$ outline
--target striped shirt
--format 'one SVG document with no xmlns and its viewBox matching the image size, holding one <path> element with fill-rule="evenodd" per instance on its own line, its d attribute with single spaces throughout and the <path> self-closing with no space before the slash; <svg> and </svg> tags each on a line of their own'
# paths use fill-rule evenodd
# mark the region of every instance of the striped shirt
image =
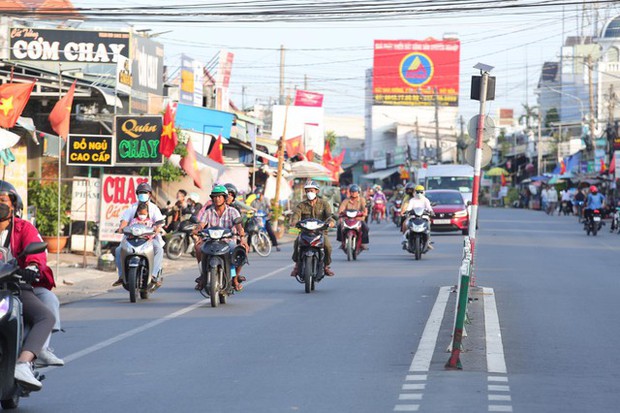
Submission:
<svg viewBox="0 0 620 413">
<path fill-rule="evenodd" d="M 207 209 L 201 218 L 201 222 L 207 227 L 220 227 L 232 229 L 234 226 L 234 220 L 240 217 L 240 213 L 234 208 L 227 205 L 226 206 L 221 216 L 219 216 L 217 212 L 215 207 Z"/>
</svg>

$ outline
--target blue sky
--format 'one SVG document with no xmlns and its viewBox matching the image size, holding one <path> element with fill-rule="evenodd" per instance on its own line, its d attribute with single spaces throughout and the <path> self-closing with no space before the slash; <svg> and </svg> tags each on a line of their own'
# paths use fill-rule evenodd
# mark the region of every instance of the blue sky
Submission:
<svg viewBox="0 0 620 413">
<path fill-rule="evenodd" d="M 551 10 L 531 10 L 508 12 L 481 11 L 475 14 L 434 15 L 415 19 L 394 18 L 390 21 L 311 23 L 248 23 L 170 24 L 134 24 L 137 29 L 152 29 L 152 33 L 171 32 L 161 34 L 156 38 L 165 45 L 166 64 L 173 70 L 180 65 L 180 54 L 184 53 L 204 62 L 209 61 L 220 49 L 224 48 L 236 53 L 231 78 L 232 98 L 240 107 L 242 99 L 242 87 L 245 87 L 245 104 L 278 96 L 280 47 L 285 46 L 285 85 L 287 89 L 303 88 L 304 74 L 308 79 L 308 89 L 325 94 L 326 115 L 364 115 L 364 71 L 372 65 L 372 48 L 374 39 L 423 39 L 429 37 L 441 38 L 446 33 L 456 33 L 461 41 L 460 112 L 466 120 L 478 112 L 478 103 L 469 99 L 470 77 L 478 72 L 472 67 L 480 61 L 495 67 L 492 74 L 497 77 L 496 100 L 488 105 L 489 114 L 494 114 L 498 108 L 514 108 L 517 116 L 521 113 L 521 103 L 535 104 L 534 91 L 543 61 L 558 60 L 563 37 L 581 32 L 587 35 L 593 34 L 596 21 L 592 12 L 584 14 L 582 8 L 573 6 Z M 140 1 L 125 1 L 109 0 L 106 5 L 157 6 L 171 4 L 160 0 Z M 606 19 L 620 14 L 620 6 L 599 6 L 599 31 Z M 99 0 L 72 0 L 77 7 L 101 6 Z M 181 0 L 179 4 L 191 3 Z"/>
</svg>

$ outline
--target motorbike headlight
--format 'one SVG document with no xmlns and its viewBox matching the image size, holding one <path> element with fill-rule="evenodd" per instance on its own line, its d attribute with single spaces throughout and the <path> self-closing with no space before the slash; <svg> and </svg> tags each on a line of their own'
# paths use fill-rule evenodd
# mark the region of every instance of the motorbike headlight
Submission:
<svg viewBox="0 0 620 413">
<path fill-rule="evenodd" d="M 454 216 L 455 218 L 466 217 L 468 214 L 466 210 L 462 210 L 454 213 Z"/>
<path fill-rule="evenodd" d="M 314 231 L 318 229 L 322 226 L 319 222 L 315 221 L 309 221 L 303 224 L 302 223 L 302 227 L 310 231 Z"/>
<path fill-rule="evenodd" d="M 4 317 L 9 311 L 10 305 L 9 301 L 9 297 L 5 297 L 1 300 L 0 301 L 0 319 Z"/>
<path fill-rule="evenodd" d="M 419 225 L 415 225 L 414 223 L 413 228 L 413 230 L 416 232 L 423 232 L 425 230 L 425 226 L 423 224 Z"/>
<path fill-rule="evenodd" d="M 210 238 L 215 239 L 221 239 L 224 233 L 224 229 L 209 229 L 208 232 Z"/>
</svg>

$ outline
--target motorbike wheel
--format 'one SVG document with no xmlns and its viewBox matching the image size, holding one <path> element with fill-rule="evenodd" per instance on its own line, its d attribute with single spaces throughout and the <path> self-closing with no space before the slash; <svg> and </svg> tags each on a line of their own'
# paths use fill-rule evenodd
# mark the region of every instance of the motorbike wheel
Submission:
<svg viewBox="0 0 620 413">
<path fill-rule="evenodd" d="M 594 225 L 592 227 L 592 235 L 595 236 L 597 235 L 598 229 L 597 225 L 595 222 Z"/>
<path fill-rule="evenodd" d="M 420 260 L 421 259 L 422 251 L 421 240 L 419 236 L 418 236 L 414 238 L 414 246 L 415 258 L 416 260 Z"/>
<path fill-rule="evenodd" d="M 166 244 L 166 256 L 171 260 L 175 260 L 179 259 L 182 255 L 184 248 L 183 236 L 179 235 L 178 236 L 174 236 L 169 239 Z"/>
<path fill-rule="evenodd" d="M 209 292 L 211 307 L 216 308 L 219 304 L 219 291 L 220 273 L 221 269 L 218 269 L 214 272 L 213 269 L 209 269 L 208 277 L 209 281 Z"/>
<path fill-rule="evenodd" d="M 219 299 L 220 304 L 227 304 L 227 300 L 228 296 L 227 294 L 220 294 Z"/>
<path fill-rule="evenodd" d="M 306 293 L 310 293 L 313 289 L 313 280 L 314 280 L 312 271 L 313 267 L 312 262 L 312 257 L 305 257 L 304 267 L 304 271 L 303 276 L 304 274 L 305 291 Z"/>
<path fill-rule="evenodd" d="M 270 240 L 266 233 L 262 231 L 253 234 L 251 241 L 252 245 L 254 249 L 260 256 L 265 257 L 269 256 L 272 248 L 272 245 Z"/>
<path fill-rule="evenodd" d="M 0 405 L 4 410 L 8 410 L 15 409 L 19 406 L 20 396 L 18 391 L 14 391 L 13 395 L 11 398 L 3 400 L 0 401 Z"/>
<path fill-rule="evenodd" d="M 136 292 L 138 288 L 137 283 L 137 267 L 132 267 L 128 269 L 127 278 L 127 288 L 129 292 L 130 302 L 135 303 L 136 301 Z"/>
<path fill-rule="evenodd" d="M 355 239 L 353 235 L 351 234 L 347 234 L 346 246 L 347 260 L 350 261 L 354 259 L 353 254 L 354 256 L 354 245 Z"/>
</svg>

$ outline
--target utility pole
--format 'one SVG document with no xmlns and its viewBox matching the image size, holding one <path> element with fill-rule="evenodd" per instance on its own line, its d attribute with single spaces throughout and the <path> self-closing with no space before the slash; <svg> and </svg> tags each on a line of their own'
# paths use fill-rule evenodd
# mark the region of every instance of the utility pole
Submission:
<svg viewBox="0 0 620 413">
<path fill-rule="evenodd" d="M 457 159 L 457 163 L 465 163 L 465 149 L 461 149 L 460 145 L 457 145 Z M 459 119 L 460 127 L 460 134 L 459 138 L 461 143 L 465 144 L 464 133 L 464 122 L 465 124 L 462 114 Z"/>
<path fill-rule="evenodd" d="M 538 175 L 542 175 L 543 172 L 541 168 L 542 162 L 542 146 L 541 125 L 541 116 L 540 107 L 537 112 L 538 112 L 537 116 L 538 124 L 537 146 L 537 171 Z"/>
<path fill-rule="evenodd" d="M 420 164 L 420 166 L 422 165 L 421 152 L 421 147 L 422 141 L 420 135 L 418 118 L 416 117 L 415 125 L 415 129 L 417 144 L 417 160 Z"/>
<path fill-rule="evenodd" d="M 280 74 L 279 95 L 279 104 L 283 104 L 284 102 L 284 74 L 285 50 L 283 45 L 281 45 L 280 52 Z"/>
<path fill-rule="evenodd" d="M 280 185 L 281 180 L 284 161 L 284 154 L 285 140 L 287 125 L 288 110 L 290 102 L 288 95 L 286 98 L 286 104 L 284 121 L 284 125 L 282 135 L 279 140 L 278 165 L 276 179 L 277 177 L 276 185 L 275 196 L 273 200 L 273 207 L 275 208 L 279 205 Z"/>
<path fill-rule="evenodd" d="M 590 139 L 591 145 L 594 145 L 595 139 L 595 133 L 594 128 L 595 124 L 594 99 L 593 82 L 592 75 L 593 67 L 592 56 L 588 54 L 587 60 L 588 74 L 589 94 L 590 116 L 589 123 L 589 127 Z"/>
<path fill-rule="evenodd" d="M 611 125 L 615 124 L 614 123 L 614 116 L 615 106 L 616 96 L 614 90 L 613 84 L 610 84 L 609 95 L 609 104 L 608 109 L 609 107 L 608 116 L 608 123 Z"/>
<path fill-rule="evenodd" d="M 246 86 L 242 86 L 242 105 L 241 110 L 244 111 L 245 109 L 245 94 Z"/>
<path fill-rule="evenodd" d="M 307 75 L 304 75 L 304 90 L 308 90 L 308 80 Z"/>
<path fill-rule="evenodd" d="M 435 120 L 435 130 L 436 150 L 436 154 L 437 164 L 441 164 L 440 140 L 439 133 L 439 104 L 438 99 L 437 88 L 434 88 L 434 92 Z"/>
</svg>

